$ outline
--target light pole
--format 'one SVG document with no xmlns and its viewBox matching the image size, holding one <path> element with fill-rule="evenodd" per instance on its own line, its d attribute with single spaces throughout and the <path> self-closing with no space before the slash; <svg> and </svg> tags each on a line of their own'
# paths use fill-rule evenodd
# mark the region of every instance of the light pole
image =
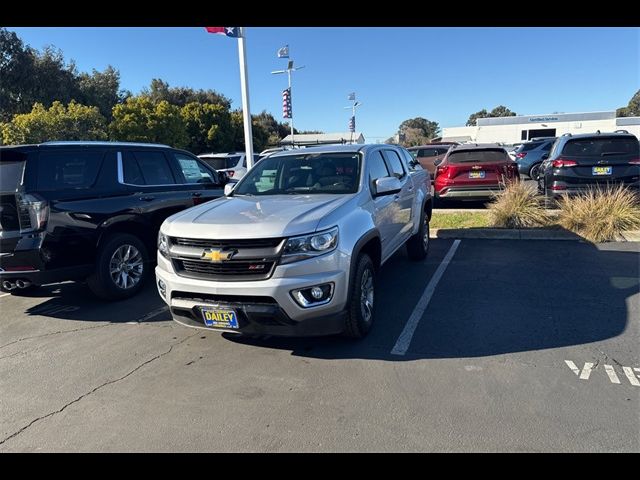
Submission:
<svg viewBox="0 0 640 480">
<path fill-rule="evenodd" d="M 288 82 L 289 94 L 290 96 L 289 101 L 292 101 L 292 85 L 291 72 L 304 68 L 306 66 L 302 66 L 294 68 L 293 65 L 294 64 L 293 60 L 288 60 L 288 66 L 286 70 L 279 70 L 270 72 L 273 74 L 280 74 L 287 73 L 288 77 Z M 291 138 L 292 148 L 294 145 L 294 133 L 293 118 L 292 107 L 291 109 L 290 122 L 291 134 L 292 140 Z"/>
<path fill-rule="evenodd" d="M 353 100 L 354 102 L 351 106 L 343 107 L 346 109 L 352 108 L 352 115 L 353 123 L 350 122 L 350 126 L 351 138 L 350 143 L 354 142 L 353 141 L 353 134 L 355 130 L 355 126 L 356 108 L 362 105 L 362 102 L 360 102 L 356 101 L 355 97 L 355 93 L 352 93 L 348 96 L 348 100 Z"/>
</svg>

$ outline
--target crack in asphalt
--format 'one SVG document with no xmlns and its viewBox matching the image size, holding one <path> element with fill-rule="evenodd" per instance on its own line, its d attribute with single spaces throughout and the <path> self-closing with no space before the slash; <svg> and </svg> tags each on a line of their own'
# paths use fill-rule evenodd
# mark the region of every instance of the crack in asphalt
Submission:
<svg viewBox="0 0 640 480">
<path fill-rule="evenodd" d="M 1 349 L 19 342 L 32 339 L 45 337 L 63 333 L 71 333 L 79 331 L 100 328 L 111 325 L 115 325 L 112 323 L 106 323 L 106 324 L 90 326 L 90 327 L 79 328 L 70 330 L 63 330 L 49 333 L 45 334 L 26 337 L 21 338 L 0 346 L 0 350 Z"/>
<path fill-rule="evenodd" d="M 605 361 L 607 359 L 613 360 L 612 361 L 618 365 L 618 366 L 623 367 L 623 365 L 618 361 L 614 358 L 608 355 L 601 350 L 599 349 L 597 349 L 599 353 L 605 357 Z"/>
<path fill-rule="evenodd" d="M 168 354 L 172 351 L 174 347 L 183 343 L 193 337 L 201 333 L 197 332 L 171 345 L 168 350 L 144 362 L 123 376 L 114 380 L 108 381 L 94 388 L 88 392 L 69 402 L 59 409 L 37 418 L 33 420 L 28 424 L 12 434 L 0 441 L 0 445 L 2 445 L 9 440 L 19 435 L 36 423 L 42 420 L 62 412 L 68 407 L 76 403 L 106 386 L 122 381 L 143 367 Z"/>
</svg>

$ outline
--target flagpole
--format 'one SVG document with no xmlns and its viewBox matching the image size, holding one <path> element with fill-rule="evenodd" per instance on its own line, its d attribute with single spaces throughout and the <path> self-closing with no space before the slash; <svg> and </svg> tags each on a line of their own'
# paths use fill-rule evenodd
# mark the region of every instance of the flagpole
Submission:
<svg viewBox="0 0 640 480">
<path fill-rule="evenodd" d="M 248 78 L 246 55 L 245 37 L 246 35 L 246 27 L 239 27 L 241 30 L 238 39 L 238 46 L 241 82 L 241 90 L 243 109 L 244 134 L 247 169 L 251 169 L 253 165 L 253 153 L 252 126 L 249 101 Z"/>
</svg>

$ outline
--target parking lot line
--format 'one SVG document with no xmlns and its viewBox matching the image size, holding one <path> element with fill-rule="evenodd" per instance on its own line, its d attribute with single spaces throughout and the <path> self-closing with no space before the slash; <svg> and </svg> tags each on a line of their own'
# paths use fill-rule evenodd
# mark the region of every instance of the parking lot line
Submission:
<svg viewBox="0 0 640 480">
<path fill-rule="evenodd" d="M 428 284 L 407 322 L 395 345 L 391 351 L 392 355 L 404 355 L 408 349 L 415 331 L 428 305 L 438 283 L 443 274 L 454 255 L 461 241 L 457 238 L 452 245 Z"/>
<path fill-rule="evenodd" d="M 5 294 L 0 294 L 0 298 L 6 296 L 10 295 L 10 293 L 3 293 Z"/>
</svg>

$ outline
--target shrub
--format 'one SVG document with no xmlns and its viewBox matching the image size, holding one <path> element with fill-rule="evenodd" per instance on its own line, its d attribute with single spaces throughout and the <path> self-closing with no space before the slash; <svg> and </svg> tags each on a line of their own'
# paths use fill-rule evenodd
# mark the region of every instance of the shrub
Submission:
<svg viewBox="0 0 640 480">
<path fill-rule="evenodd" d="M 576 233 L 586 239 L 594 243 L 615 240 L 622 231 L 640 229 L 640 212 L 639 195 L 622 186 L 590 189 L 583 195 L 562 198 L 559 203 L 560 210 L 558 220 L 561 226 Z"/>
<path fill-rule="evenodd" d="M 549 223 L 549 219 L 541 199 L 535 192 L 530 190 L 524 183 L 519 181 L 506 184 L 504 190 L 497 194 L 495 199 L 489 206 L 490 222 L 494 227 L 515 228 L 544 226 Z"/>
</svg>

